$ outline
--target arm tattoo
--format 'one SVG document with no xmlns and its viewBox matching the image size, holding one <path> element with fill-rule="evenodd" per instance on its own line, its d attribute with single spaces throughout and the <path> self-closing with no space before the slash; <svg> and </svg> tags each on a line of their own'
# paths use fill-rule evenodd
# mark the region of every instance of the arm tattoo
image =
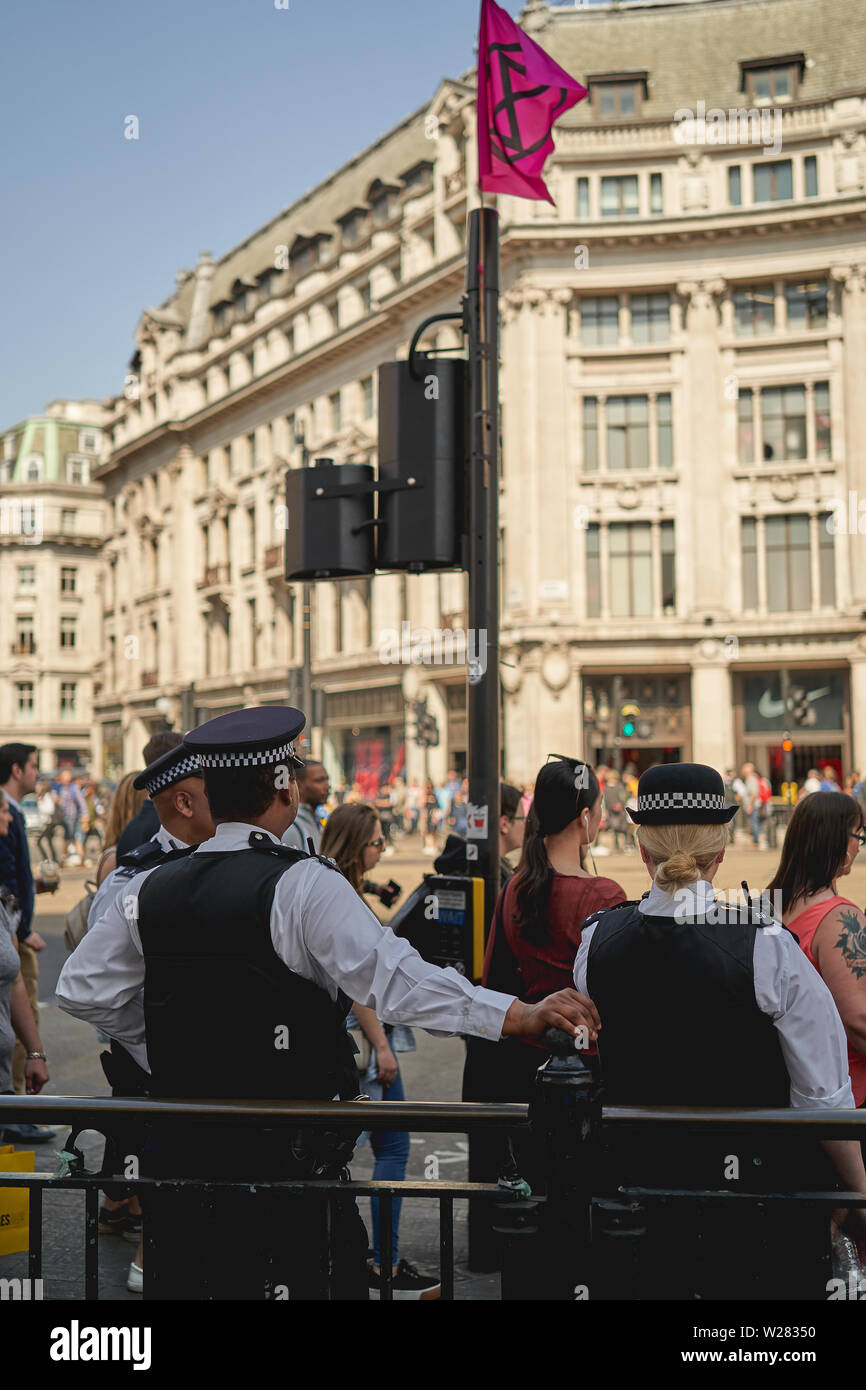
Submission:
<svg viewBox="0 0 866 1390">
<path fill-rule="evenodd" d="M 857 914 L 850 911 L 843 911 L 841 915 L 843 927 L 836 945 L 840 949 L 848 967 L 857 978 L 866 977 L 866 927 L 859 922 Z"/>
</svg>

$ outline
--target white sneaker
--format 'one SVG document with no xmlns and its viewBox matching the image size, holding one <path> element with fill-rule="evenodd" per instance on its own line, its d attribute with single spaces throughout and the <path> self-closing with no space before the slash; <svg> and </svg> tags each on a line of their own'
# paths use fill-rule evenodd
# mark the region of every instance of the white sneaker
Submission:
<svg viewBox="0 0 866 1390">
<path fill-rule="evenodd" d="M 129 1267 L 127 1282 L 127 1288 L 131 1293 L 143 1293 L 143 1269 L 133 1261 Z"/>
</svg>

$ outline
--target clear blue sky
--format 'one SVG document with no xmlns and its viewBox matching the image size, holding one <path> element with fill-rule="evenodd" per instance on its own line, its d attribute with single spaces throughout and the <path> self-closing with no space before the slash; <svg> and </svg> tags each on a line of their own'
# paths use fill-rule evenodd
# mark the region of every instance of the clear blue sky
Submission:
<svg viewBox="0 0 866 1390">
<path fill-rule="evenodd" d="M 4 283 L 0 321 L 0 430 L 41 409 L 52 397 L 105 396 L 121 388 L 140 312 L 173 292 L 176 270 L 193 266 L 202 248 L 218 257 L 432 96 L 441 77 L 456 76 L 473 64 L 479 0 L 289 0 L 289 10 L 277 10 L 271 0 L 4 0 L 0 4 L 0 187 L 0 242 Z M 124 139 L 124 117 L 139 117 L 140 139 Z M 521 0 L 503 0 L 508 13 L 519 14 Z"/>
</svg>

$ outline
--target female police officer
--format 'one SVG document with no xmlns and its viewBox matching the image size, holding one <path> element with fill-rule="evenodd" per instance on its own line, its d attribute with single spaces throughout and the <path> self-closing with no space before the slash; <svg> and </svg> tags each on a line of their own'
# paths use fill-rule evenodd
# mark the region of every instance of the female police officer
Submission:
<svg viewBox="0 0 866 1390">
<path fill-rule="evenodd" d="M 699 764 L 664 764 L 649 769 L 640 777 L 635 820 L 641 857 L 654 883 L 643 899 L 591 915 L 583 925 L 574 976 L 578 990 L 589 992 L 605 1024 L 598 1041 L 605 1103 L 622 1106 L 853 1108 L 844 1031 L 829 990 L 799 949 L 796 938 L 770 917 L 742 903 L 728 908 L 715 899 L 711 883 L 726 854 L 726 825 L 737 809 L 725 805 L 724 783 L 717 771 Z M 786 1135 L 784 1147 L 764 1147 L 758 1159 L 743 1152 L 753 1140 L 713 1133 L 705 1140 L 680 1134 L 670 1143 L 663 1139 L 649 1151 L 610 1149 L 611 1183 L 634 1181 L 666 1187 L 796 1187 L 829 1185 L 814 1140 L 797 1149 Z M 866 1175 L 856 1141 L 832 1141 L 823 1145 L 846 1189 L 866 1192 Z M 779 1279 L 799 1277 L 777 1257 L 773 1269 L 777 1298 L 785 1295 Z M 717 1242 L 734 1233 L 730 1207 L 723 1210 Z M 721 1255 L 704 1228 L 703 1250 Z M 715 1296 L 710 1283 L 701 1296 Z"/>
</svg>

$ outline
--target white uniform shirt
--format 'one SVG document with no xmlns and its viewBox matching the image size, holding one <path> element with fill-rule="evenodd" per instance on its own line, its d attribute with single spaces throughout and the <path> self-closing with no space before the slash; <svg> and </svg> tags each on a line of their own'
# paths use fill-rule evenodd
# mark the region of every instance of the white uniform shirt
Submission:
<svg viewBox="0 0 866 1390">
<path fill-rule="evenodd" d="M 118 876 L 124 873 L 123 866 L 119 866 L 109 873 L 97 890 L 90 907 L 89 921 L 95 922 L 105 909 L 110 898 L 123 883 L 129 882 L 128 872 L 122 877 Z M 187 848 L 187 844 L 176 836 L 171 836 L 161 824 L 149 843 L 156 841 L 166 853 L 176 849 Z"/>
<path fill-rule="evenodd" d="M 472 985 L 453 968 L 440 968 L 423 960 L 410 944 L 382 925 L 341 874 L 312 859 L 292 866 L 277 882 L 270 917 L 271 938 L 277 955 L 296 974 L 323 987 L 334 1000 L 340 988 L 353 1000 L 372 1008 L 381 1022 L 422 1026 L 435 1037 L 466 1033 L 497 1040 L 513 997 Z M 60 1008 L 98 1027 L 124 1045 L 143 1067 L 145 1029 L 142 993 L 145 969 L 138 927 L 138 894 L 151 869 L 126 882 L 125 890 L 115 893 L 97 920 L 92 916 L 87 934 L 64 966 L 55 989 Z M 249 849 L 249 833 L 262 830 L 254 825 L 232 822 L 219 825 L 213 838 L 196 848 L 195 854 Z"/>
<path fill-rule="evenodd" d="M 792 935 L 778 924 L 756 931 L 753 959 L 755 995 L 758 1008 L 774 1020 L 790 1082 L 790 1104 L 792 1108 L 855 1108 L 848 1069 L 846 1035 L 831 993 Z M 648 895 L 639 902 L 638 910 L 645 915 L 685 919 L 706 913 L 715 893 L 710 883 L 701 879 L 669 896 L 654 884 Z M 583 928 L 574 971 L 575 988 L 585 994 L 589 949 L 597 922 L 594 918 Z"/>
</svg>

